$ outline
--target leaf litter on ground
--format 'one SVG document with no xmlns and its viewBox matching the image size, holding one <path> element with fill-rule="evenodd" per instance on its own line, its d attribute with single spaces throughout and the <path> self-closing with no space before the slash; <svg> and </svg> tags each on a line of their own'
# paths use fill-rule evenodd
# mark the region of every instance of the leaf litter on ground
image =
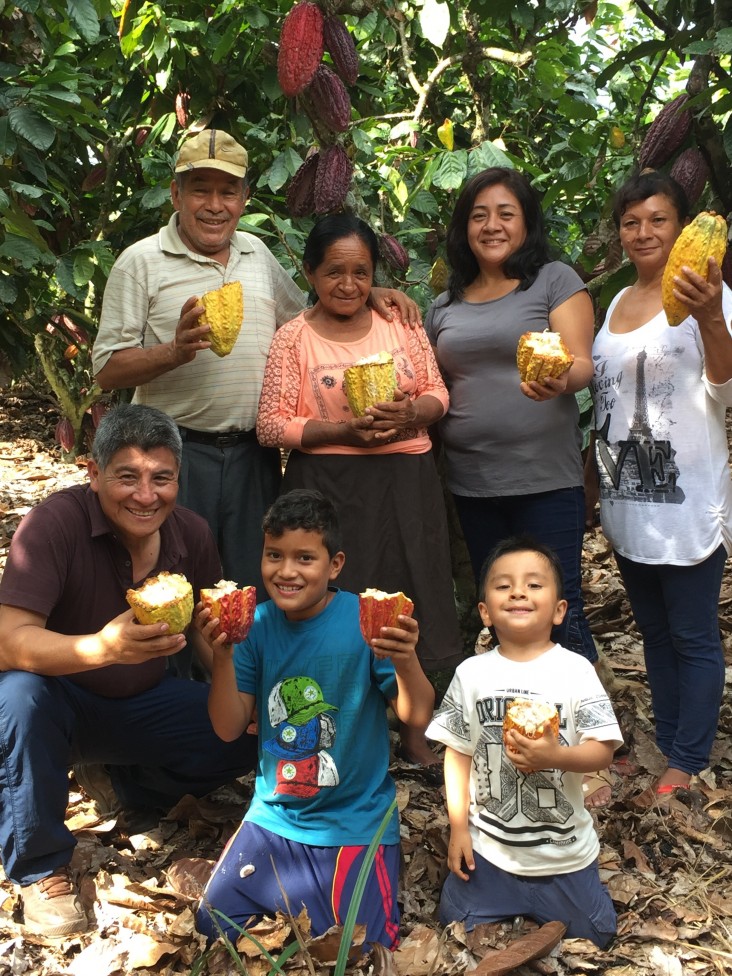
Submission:
<svg viewBox="0 0 732 976">
<path fill-rule="evenodd" d="M 720 623 L 726 657 L 725 693 L 710 767 L 659 806 L 651 787 L 664 762 L 654 744 L 652 713 L 641 646 L 608 543 L 597 528 L 584 538 L 583 585 L 587 613 L 604 662 L 602 674 L 623 730 L 626 745 L 612 766 L 612 801 L 593 813 L 601 841 L 600 872 L 612 895 L 619 918 L 618 936 L 605 952 L 584 940 L 557 938 L 557 929 L 519 918 L 482 926 L 467 934 L 459 923 L 442 929 L 436 918 L 449 835 L 443 790 L 396 758 L 392 766 L 402 824 L 401 945 L 393 955 L 381 947 L 347 965 L 346 973 L 379 976 L 451 976 L 475 971 L 490 976 L 513 972 L 517 974 L 635 976 L 732 973 L 732 570 L 726 569 L 720 602 Z M 293 922 L 303 946 L 283 962 L 280 971 L 297 976 L 324 976 L 332 972 L 340 944 L 339 928 L 312 940 L 306 913 L 263 921 L 251 930 L 262 950 L 247 936 L 240 937 L 235 955 L 218 946 L 206 951 L 205 941 L 195 930 L 193 910 L 216 858 L 237 826 L 252 791 L 252 776 L 223 787 L 205 798 L 184 797 L 155 827 L 140 834 L 129 833 L 122 818 L 102 819 L 71 776 L 67 824 L 78 839 L 73 861 L 90 921 L 90 931 L 77 937 L 47 943 L 23 932 L 19 922 L 17 890 L 4 877 L 0 884 L 0 974 L 47 976 L 111 976 L 115 974 L 225 976 L 237 973 L 266 976 L 293 938 Z M 58 416 L 54 404 L 23 384 L 0 395 L 0 571 L 13 534 L 24 514 L 53 491 L 85 480 L 85 462 L 63 463 L 52 435 Z M 475 651 L 486 650 L 486 634 L 478 634 Z"/>
</svg>

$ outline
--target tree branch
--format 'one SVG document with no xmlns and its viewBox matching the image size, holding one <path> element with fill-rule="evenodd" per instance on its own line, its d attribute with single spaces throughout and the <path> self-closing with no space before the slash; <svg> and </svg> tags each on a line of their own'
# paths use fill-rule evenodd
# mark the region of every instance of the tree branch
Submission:
<svg viewBox="0 0 732 976">
<path fill-rule="evenodd" d="M 675 31 L 672 25 L 662 17 L 657 14 L 646 0 L 635 0 L 636 5 L 645 15 L 650 22 L 665 34 L 666 37 L 670 37 Z"/>
</svg>

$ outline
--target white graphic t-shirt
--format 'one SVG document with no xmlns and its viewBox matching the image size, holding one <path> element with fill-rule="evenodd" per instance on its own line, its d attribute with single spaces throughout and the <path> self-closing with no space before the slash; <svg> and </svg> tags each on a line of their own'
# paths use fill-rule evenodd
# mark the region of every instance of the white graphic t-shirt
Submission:
<svg viewBox="0 0 732 976">
<path fill-rule="evenodd" d="M 506 757 L 501 736 L 504 712 L 516 697 L 545 701 L 555 705 L 560 717 L 560 743 L 571 747 L 587 740 L 610 741 L 617 747 L 623 740 L 610 702 L 592 665 L 581 656 L 555 644 L 549 651 L 526 663 L 506 659 L 498 648 L 461 662 L 426 735 L 471 758 L 469 827 L 475 851 L 501 869 L 517 875 L 543 876 L 580 870 L 595 861 L 600 845 L 589 813 L 584 806 L 581 774 L 552 769 L 524 774 Z"/>
</svg>

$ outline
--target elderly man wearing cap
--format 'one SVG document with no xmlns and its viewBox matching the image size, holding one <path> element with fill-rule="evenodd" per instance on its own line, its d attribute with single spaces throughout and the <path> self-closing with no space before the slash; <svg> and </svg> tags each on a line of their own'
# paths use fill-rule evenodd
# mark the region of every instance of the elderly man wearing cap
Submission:
<svg viewBox="0 0 732 976">
<path fill-rule="evenodd" d="M 276 329 L 302 311 L 304 296 L 260 239 L 236 230 L 247 201 L 247 151 L 228 134 L 214 129 L 202 131 L 184 142 L 177 159 L 171 193 L 175 212 L 168 224 L 155 235 L 132 245 L 121 254 L 109 275 L 93 358 L 97 381 L 105 389 L 136 387 L 135 401 L 160 408 L 177 422 L 184 442 L 179 501 L 207 519 L 220 548 L 225 575 L 241 584 L 256 584 L 261 592 L 260 561 L 261 517 L 278 492 L 281 476 L 279 451 L 258 445 L 254 425 L 268 350 Z M 244 324 L 231 354 L 221 359 L 210 350 L 209 327 L 198 324 L 203 310 L 196 297 L 232 281 L 241 281 L 244 295 Z M 415 318 L 417 308 L 412 303 L 401 310 Z M 392 301 L 405 299 L 397 293 L 389 292 Z"/>
</svg>

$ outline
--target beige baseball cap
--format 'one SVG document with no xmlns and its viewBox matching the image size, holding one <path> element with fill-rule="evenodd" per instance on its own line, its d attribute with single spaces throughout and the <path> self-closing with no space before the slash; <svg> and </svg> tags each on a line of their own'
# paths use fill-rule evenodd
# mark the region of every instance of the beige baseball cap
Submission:
<svg viewBox="0 0 732 976">
<path fill-rule="evenodd" d="M 239 178 L 245 178 L 248 166 L 248 155 L 246 150 L 227 133 L 214 129 L 206 129 L 186 140 L 179 151 L 175 166 L 175 172 L 180 173 L 200 168 L 206 168 L 219 170 Z"/>
</svg>

